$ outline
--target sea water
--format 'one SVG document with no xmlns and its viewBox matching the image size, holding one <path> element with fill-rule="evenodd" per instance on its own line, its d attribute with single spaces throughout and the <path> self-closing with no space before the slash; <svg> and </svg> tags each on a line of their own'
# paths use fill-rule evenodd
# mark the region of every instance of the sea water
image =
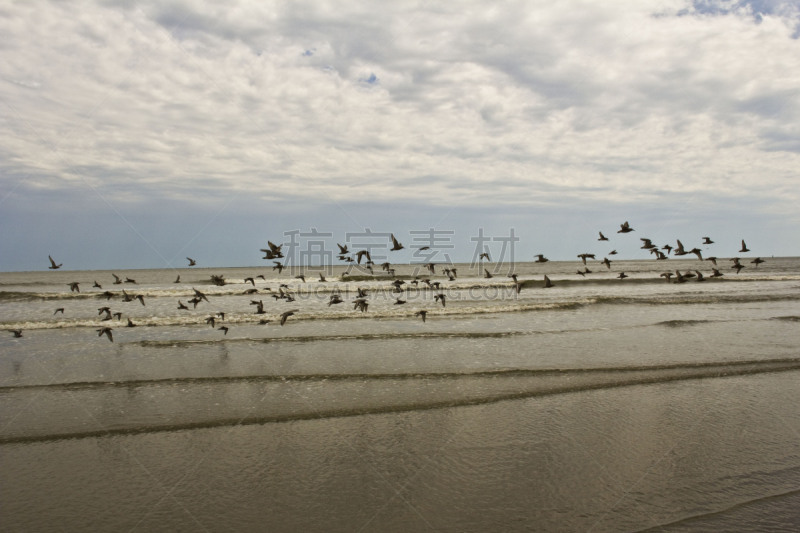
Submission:
<svg viewBox="0 0 800 533">
<path fill-rule="evenodd" d="M 800 525 L 800 410 L 797 406 L 800 359 L 800 258 L 770 258 L 737 273 L 720 260 L 721 277 L 711 279 L 708 264 L 699 260 L 617 261 L 611 269 L 590 260 L 588 275 L 577 262 L 457 265 L 457 279 L 413 265 L 395 265 L 395 274 L 343 267 L 273 271 L 269 267 L 125 271 L 69 271 L 0 273 L 0 329 L 23 331 L 20 339 L 7 332 L 0 338 L 0 448 L 4 530 L 469 531 L 792 531 Z M 707 277 L 675 284 L 659 274 L 697 270 Z M 359 289 L 365 290 L 366 312 L 353 308 Z M 123 316 L 105 320 L 104 306 Z M 208 298 L 193 306 L 196 289 Z M 212 284 L 211 275 L 224 277 L 225 285 Z M 97 330 L 111 326 L 113 341 Z M 281 327 L 280 314 L 296 309 Z M 334 292 L 345 302 L 328 305 Z M 545 274 L 555 286 L 544 288 Z"/>
</svg>

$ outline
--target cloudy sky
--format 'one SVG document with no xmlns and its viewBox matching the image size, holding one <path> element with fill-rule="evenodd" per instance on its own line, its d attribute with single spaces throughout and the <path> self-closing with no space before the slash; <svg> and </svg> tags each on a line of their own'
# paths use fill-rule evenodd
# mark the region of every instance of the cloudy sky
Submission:
<svg viewBox="0 0 800 533">
<path fill-rule="evenodd" d="M 207 267 L 267 265 L 258 249 L 295 238 L 301 249 L 348 240 L 357 246 L 360 232 L 395 233 L 408 249 L 393 261 L 413 261 L 412 248 L 433 244 L 454 260 L 469 261 L 479 245 L 496 254 L 513 231 L 516 261 L 542 253 L 553 259 L 571 259 L 581 252 L 605 253 L 596 232 L 612 236 L 626 256 L 646 258 L 634 236 L 624 243 L 615 232 L 624 220 L 657 243 L 697 245 L 704 235 L 716 240 L 714 255 L 735 256 L 743 237 L 756 255 L 800 255 L 800 2 L 796 0 L 691 0 L 386 2 L 137 0 L 35 1 L 0 3 L 0 271 L 46 269 L 48 253 L 71 269 L 159 268 L 185 265 L 188 255 Z"/>
</svg>

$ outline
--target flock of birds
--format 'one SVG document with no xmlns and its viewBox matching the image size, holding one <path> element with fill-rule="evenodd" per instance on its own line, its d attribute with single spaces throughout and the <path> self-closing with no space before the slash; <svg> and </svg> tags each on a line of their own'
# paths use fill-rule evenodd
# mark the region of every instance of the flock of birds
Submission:
<svg viewBox="0 0 800 533">
<path fill-rule="evenodd" d="M 675 246 L 665 245 L 659 248 L 648 238 L 641 238 L 642 244 L 641 248 L 649 251 L 658 260 L 666 260 L 670 255 L 677 257 L 693 254 L 700 260 L 713 263 L 711 278 L 723 277 L 723 273 L 718 270 L 716 256 L 703 257 L 701 249 L 696 247 L 687 250 L 679 239 Z M 336 243 L 339 249 L 338 260 L 361 266 L 374 275 L 374 265 L 369 250 L 350 251 L 348 246 Z M 691 279 L 701 282 L 706 278 L 699 269 L 692 269 L 682 273 L 677 270 L 660 273 L 668 283 L 683 283 Z M 280 261 L 284 256 L 281 246 L 268 241 L 268 247 L 259 250 L 265 254 L 263 259 L 273 261 L 273 271 L 282 272 L 284 265 Z M 446 307 L 446 298 L 440 282 L 416 277 L 407 284 L 417 286 L 422 283 L 437 291 L 433 300 Z M 354 310 L 366 312 L 369 306 L 366 288 L 358 288 L 356 297 L 352 302 Z M 295 301 L 287 284 L 281 284 L 272 296 L 277 300 Z M 583 253 L 576 255 L 585 267 L 576 271 L 582 278 L 593 272 L 586 266 L 588 259 L 596 260 L 596 254 Z M 121 320 L 122 312 L 112 313 L 109 305 L 98 308 L 98 315 L 103 315 L 102 321 Z M 229 329 L 226 325 L 216 326 L 217 319 L 224 320 L 225 312 L 219 312 L 206 318 L 206 323 L 227 334 Z M 207 295 L 194 288 L 192 298 L 186 301 L 195 307 L 203 301 L 209 302 Z M 137 300 L 144 306 L 144 296 L 129 293 L 123 288 L 121 294 L 123 301 L 129 302 Z M 95 330 L 99 337 L 105 336 L 113 343 L 113 327 L 103 326 Z M 282 327 L 300 309 L 292 309 L 279 314 L 279 323 Z M 396 278 L 392 281 L 392 292 L 403 294 L 405 281 Z M 256 278 L 267 279 L 262 275 L 243 279 L 245 283 L 251 283 L 253 287 L 244 292 L 250 295 L 258 293 L 254 283 Z M 449 266 L 441 271 L 451 282 L 457 278 L 457 269 Z M 389 251 L 398 251 L 405 248 L 391 233 Z M 251 300 L 250 304 L 256 307 L 255 314 L 265 315 L 263 300 Z M 732 268 L 738 274 L 745 266 L 738 257 L 731 257 Z M 328 306 L 345 303 L 338 291 L 330 296 Z M 113 275 L 115 284 L 137 284 L 136 280 Z M 512 278 L 517 294 L 524 286 L 514 272 L 506 276 Z M 395 278 L 396 273 L 388 261 L 380 265 L 383 271 Z M 635 231 L 627 221 L 620 224 L 619 235 Z M 213 275 L 210 280 L 216 285 L 226 285 L 223 276 Z M 422 309 L 413 314 L 425 323 L 428 311 Z M 48 256 L 50 263 L 49 269 L 56 270 L 64 266 Z M 556 286 L 545 273 L 543 288 L 550 288 Z M 543 254 L 536 254 L 534 263 L 545 263 L 549 261 Z M 69 283 L 70 292 L 80 292 L 80 282 Z M 107 290 L 100 294 L 108 300 L 119 295 Z M 424 265 L 432 275 L 436 273 L 436 264 L 428 263 Z M 479 254 L 479 261 L 491 261 L 488 251 Z M 606 255 L 601 262 L 610 271 L 612 262 Z M 764 260 L 757 257 L 750 262 L 757 268 Z M 178 299 L 178 310 L 189 310 L 188 306 Z M 715 243 L 708 237 L 703 237 L 702 245 L 710 245 Z M 406 300 L 398 295 L 394 305 L 406 304 Z M 22 337 L 22 329 L 10 330 L 15 337 Z M 742 239 L 740 253 L 750 252 Z M 195 259 L 187 257 L 189 267 L 198 265 Z M 492 278 L 493 274 L 484 267 L 484 278 Z M 126 327 L 136 327 L 135 323 L 128 317 Z M 598 241 L 610 240 L 600 231 Z M 624 272 L 620 272 L 617 277 L 623 279 L 630 277 Z M 271 319 L 260 319 L 259 324 L 269 324 Z M 301 274 L 295 277 L 305 283 L 306 277 Z M 57 308 L 53 314 L 64 313 L 64 308 Z M 95 281 L 92 287 L 102 289 L 102 285 Z M 618 254 L 615 249 L 606 254 L 612 256 Z M 320 273 L 319 282 L 326 282 L 325 277 Z M 424 245 L 419 250 L 430 249 Z M 174 283 L 180 283 L 179 275 Z M 349 267 L 343 276 L 350 272 Z"/>
</svg>

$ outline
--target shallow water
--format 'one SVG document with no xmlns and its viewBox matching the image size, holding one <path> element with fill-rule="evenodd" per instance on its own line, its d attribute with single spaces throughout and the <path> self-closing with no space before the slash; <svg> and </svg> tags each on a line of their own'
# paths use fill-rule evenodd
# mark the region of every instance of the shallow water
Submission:
<svg viewBox="0 0 800 533">
<path fill-rule="evenodd" d="M 419 288 L 401 293 L 408 303 L 398 307 L 385 279 L 369 278 L 325 287 L 267 273 L 258 285 L 267 312 L 256 316 L 244 283 L 215 287 L 203 281 L 208 271 L 182 274 L 210 299 L 187 312 L 176 308 L 194 293 L 170 271 L 116 272 L 138 280 L 125 290 L 145 295 L 146 304 L 120 301 L 120 286 L 109 285 L 117 296 L 108 301 L 89 286 L 96 277 L 105 287 L 111 273 L 59 272 L 0 274 L 0 322 L 5 329 L 23 327 L 23 338 L 0 338 L 0 467 L 4 529 L 14 530 L 461 531 L 710 531 L 797 530 L 800 471 L 800 412 L 796 403 L 800 361 L 800 259 L 779 258 L 760 265 L 759 270 L 701 283 L 665 284 L 653 262 L 628 262 L 634 279 L 616 280 L 612 271 L 586 281 L 573 273 L 574 264 L 547 265 L 557 287 L 541 287 L 541 264 L 516 265 L 526 286 L 518 295 L 506 277 L 464 276 L 436 291 Z M 107 323 L 96 312 L 106 303 L 141 325 L 131 328 L 113 321 L 114 343 L 94 331 Z M 357 287 L 370 286 L 368 312 L 359 313 L 348 303 L 328 307 L 329 294 L 338 288 L 350 303 Z M 298 296 L 295 302 L 276 301 L 269 294 L 285 281 Z M 206 325 L 205 317 L 223 309 L 228 334 Z M 229 281 L 259 272 L 255 269 L 218 269 Z M 282 327 L 274 323 L 279 312 L 295 307 L 301 310 Z M 69 279 L 81 280 L 81 294 L 69 293 Z M 432 298 L 440 291 L 448 296 L 446 308 Z M 425 323 L 413 314 L 420 309 L 430 310 Z M 673 261 L 681 271 L 698 263 Z M 64 316 L 52 317 L 55 307 L 65 307 Z"/>
</svg>

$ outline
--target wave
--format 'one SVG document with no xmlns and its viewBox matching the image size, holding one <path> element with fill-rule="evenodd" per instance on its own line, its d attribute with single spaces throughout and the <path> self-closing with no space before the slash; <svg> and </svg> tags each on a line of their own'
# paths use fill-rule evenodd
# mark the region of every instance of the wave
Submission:
<svg viewBox="0 0 800 533">
<path fill-rule="evenodd" d="M 117 415 L 101 411 L 120 418 L 105 420 L 93 416 L 94 428 L 73 427 L 70 420 L 48 421 L 16 434 L 0 435 L 0 445 L 192 430 L 274 423 L 461 407 L 553 395 L 629 386 L 661 384 L 671 382 L 800 370 L 800 359 L 775 359 L 709 363 L 581 369 L 516 369 L 455 373 L 340 374 L 286 375 L 261 375 L 177 378 L 105 382 L 66 383 L 3 388 L 4 396 L 34 394 L 37 401 L 37 414 L 46 411 L 47 401 L 62 402 L 61 391 L 70 391 L 70 396 L 75 404 L 92 405 L 93 401 L 81 402 L 81 394 L 87 394 L 97 404 L 98 394 L 123 394 L 125 398 L 136 397 L 137 390 L 159 387 L 160 404 L 181 404 L 190 396 L 198 401 L 184 411 L 179 420 L 165 423 L 158 406 L 147 401 L 143 411 Z M 215 410 L 208 410 L 209 387 L 224 387 L 216 392 L 227 393 L 229 386 L 255 387 L 254 391 L 263 396 L 270 393 L 269 387 L 291 387 L 294 382 L 317 381 L 320 387 L 304 388 L 303 395 L 288 394 L 286 403 L 267 402 L 227 405 Z M 371 395 L 371 382 L 383 381 L 382 389 L 392 386 L 392 395 Z M 24 403 L 30 399 L 27 395 L 15 399 Z M 422 381 L 434 386 L 419 386 Z M 44 391 L 56 393 L 45 396 Z"/>
<path fill-rule="evenodd" d="M 710 320 L 697 319 L 695 320 L 688 320 L 674 319 L 676 320 L 671 320 L 659 322 L 655 324 L 656 326 L 677 327 L 689 326 L 707 323 L 713 322 Z"/>
<path fill-rule="evenodd" d="M 552 311 L 567 311 L 595 305 L 669 305 L 734 304 L 763 302 L 800 301 L 800 294 L 766 294 L 758 293 L 732 294 L 684 293 L 673 295 L 573 297 L 562 301 L 547 301 L 513 298 L 510 290 L 508 298 L 500 293 L 496 299 L 472 300 L 462 300 L 457 293 L 449 297 L 450 306 L 427 308 L 428 318 L 439 317 L 458 317 L 491 314 Z M 314 303 L 321 304 L 314 308 L 304 307 L 305 301 L 300 297 L 294 302 L 301 310 L 290 319 L 294 321 L 374 319 L 407 319 L 420 320 L 415 314 L 419 307 L 393 306 L 386 308 L 373 307 L 367 312 L 354 311 L 347 302 L 334 309 L 322 303 L 328 300 L 322 297 Z M 16 321 L 0 321 L 0 328 L 31 330 L 109 326 L 114 327 L 125 327 L 128 314 L 124 314 L 122 321 L 104 321 L 97 317 L 84 317 L 76 319 L 61 319 Z M 151 327 L 176 326 L 204 326 L 207 315 L 215 314 L 216 310 L 205 310 L 200 306 L 197 311 L 171 315 L 132 317 L 137 326 Z M 265 320 L 274 323 L 278 321 L 281 309 L 273 309 L 262 314 L 248 313 L 225 313 L 225 324 L 258 324 Z M 374 291 L 369 297 L 375 299 L 385 295 L 385 301 L 394 301 L 395 296 L 388 291 L 383 295 Z M 433 292 L 420 298 L 420 302 L 430 304 L 433 300 Z M 141 308 L 137 302 L 133 302 L 137 312 L 141 309 L 149 310 L 153 306 Z M 667 322 L 659 325 L 679 325 Z"/>
<path fill-rule="evenodd" d="M 794 321 L 800 321 L 800 316 L 794 315 L 787 315 L 789 316 L 784 316 L 772 317 L 773 320 Z"/>
</svg>

